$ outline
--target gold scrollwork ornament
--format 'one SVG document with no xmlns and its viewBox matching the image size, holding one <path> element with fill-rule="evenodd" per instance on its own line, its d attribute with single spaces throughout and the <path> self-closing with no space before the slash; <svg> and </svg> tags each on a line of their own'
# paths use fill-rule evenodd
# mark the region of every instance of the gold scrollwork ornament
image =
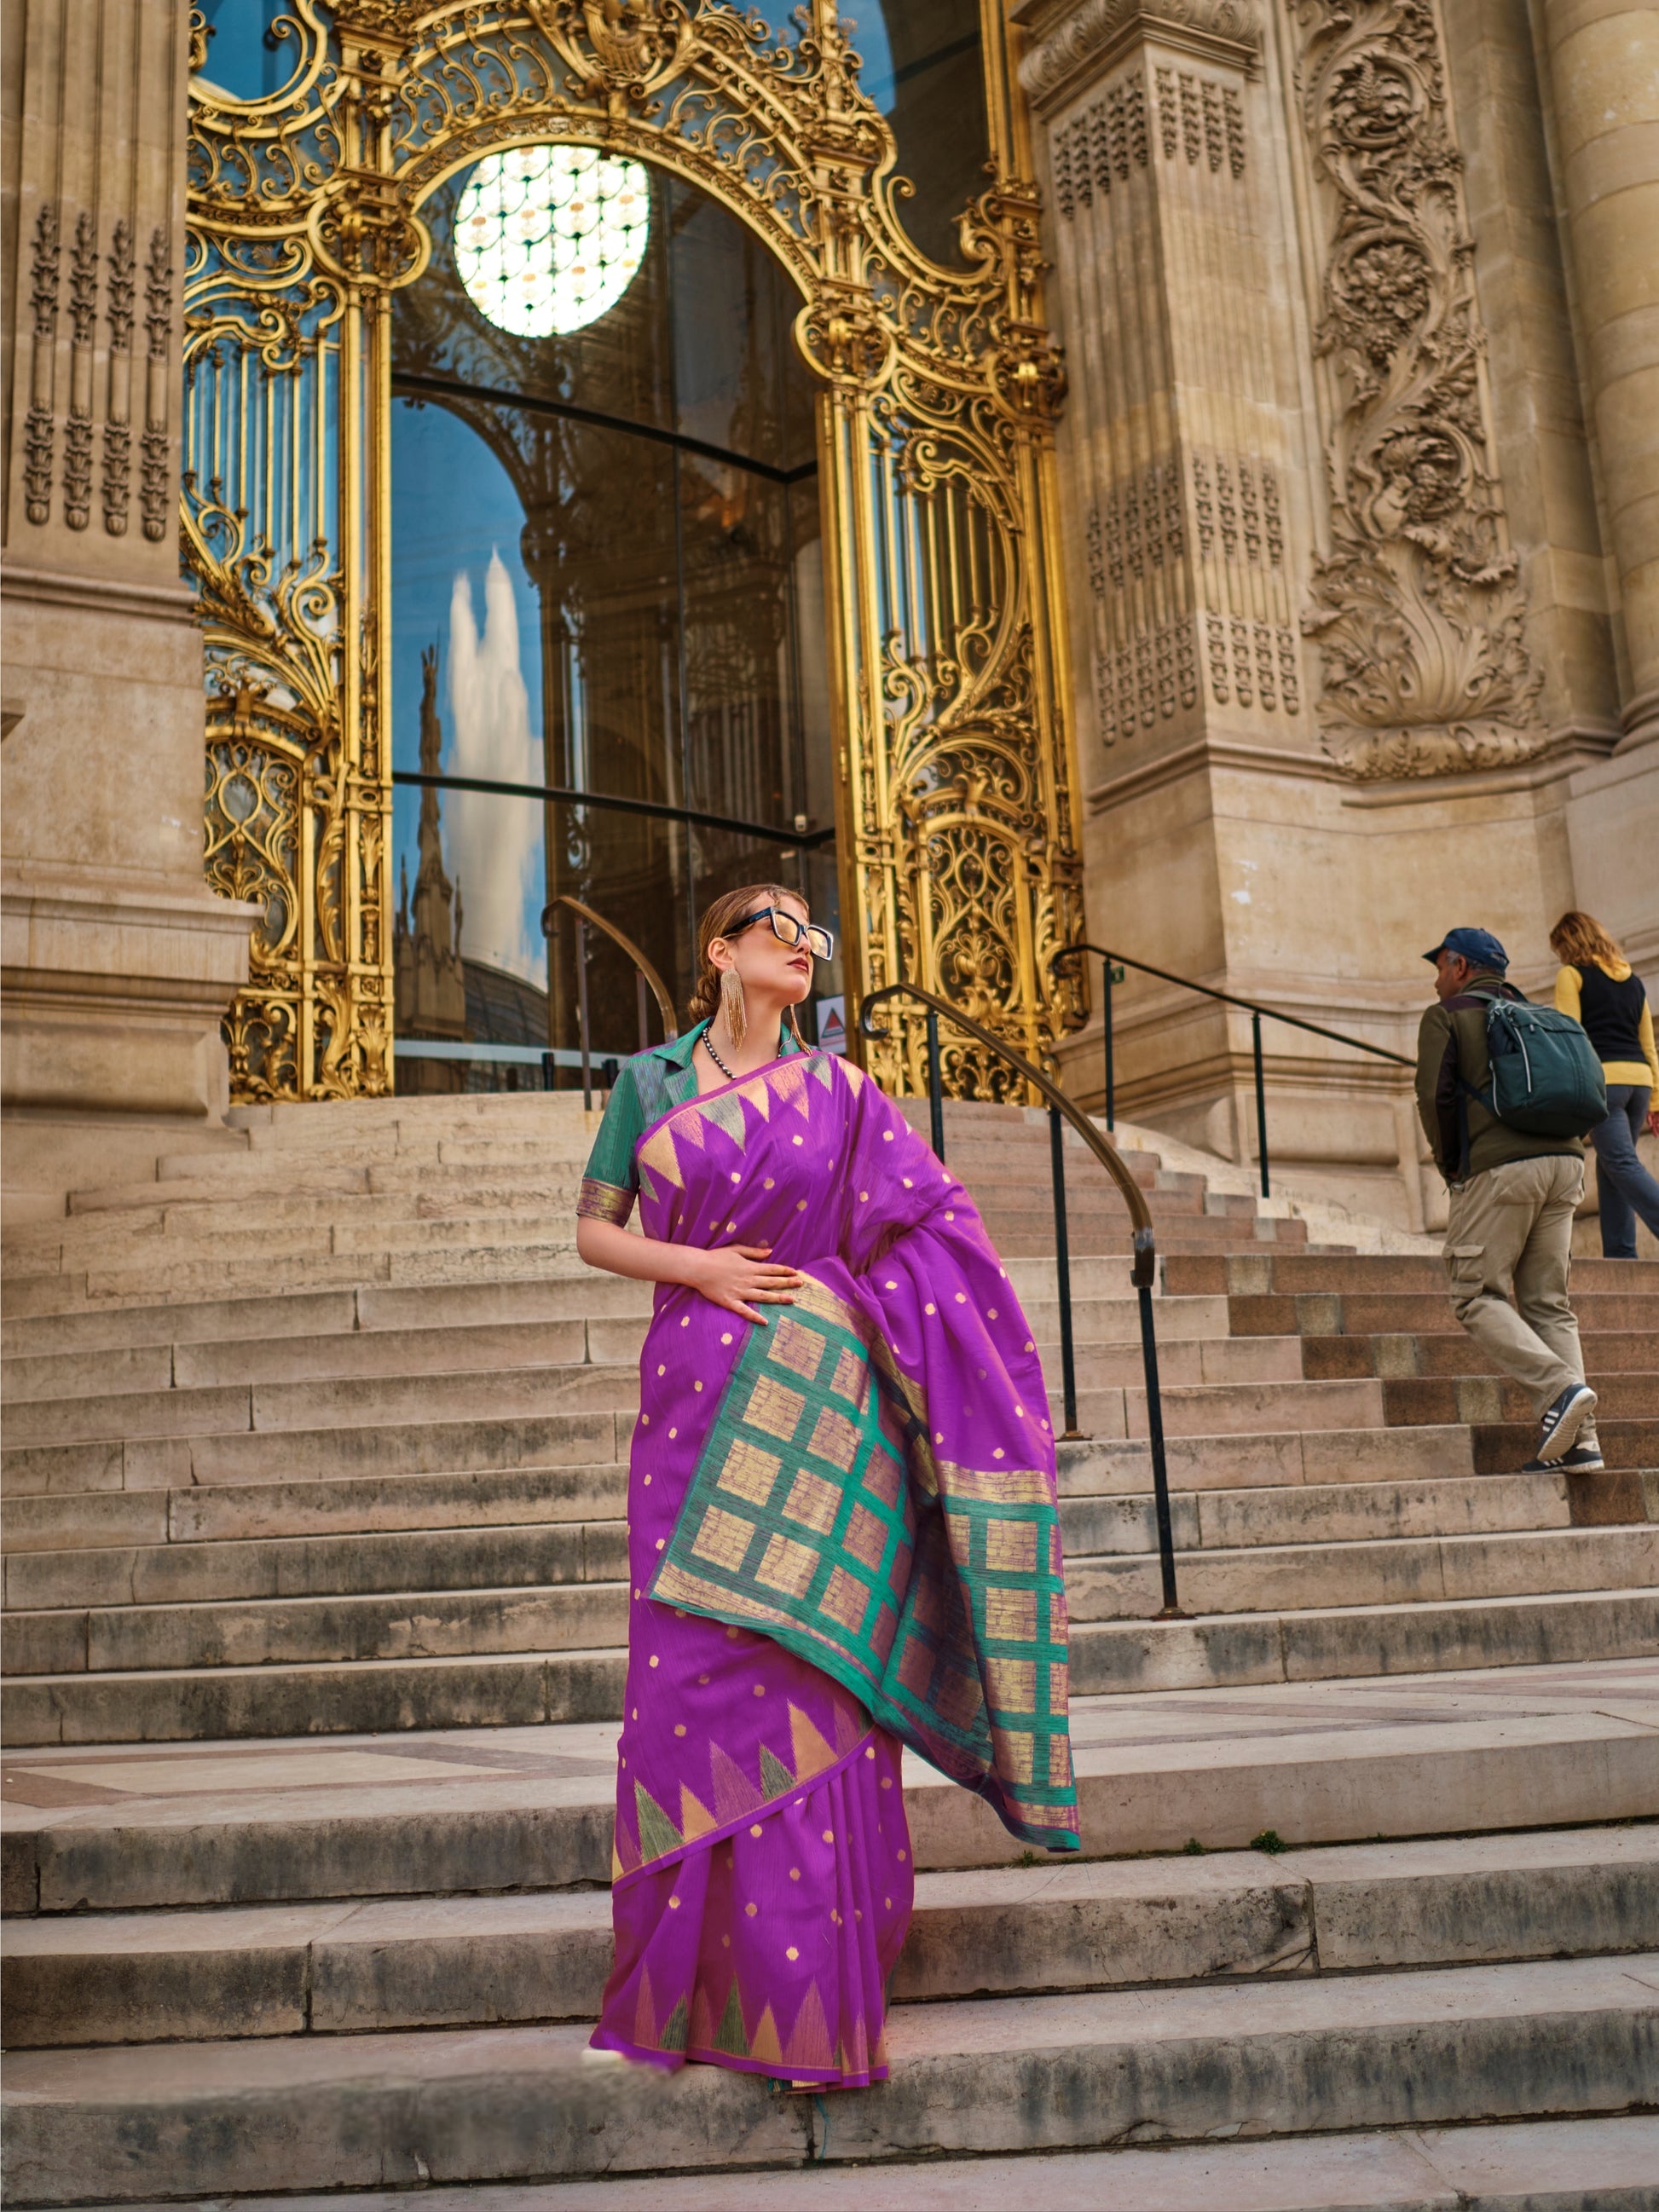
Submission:
<svg viewBox="0 0 1659 2212">
<path fill-rule="evenodd" d="M 860 86 L 858 55 L 834 0 L 806 0 L 787 40 L 720 0 L 290 0 L 281 25 L 294 68 L 278 92 L 244 101 L 211 84 L 205 25 L 193 17 L 185 534 L 205 616 L 213 744 L 234 719 L 224 699 L 260 696 L 236 741 L 298 766 L 301 823 L 282 940 L 256 932 L 252 981 L 230 1024 L 259 1035 L 235 1056 L 243 1095 L 348 1095 L 386 1089 L 391 1075 L 389 294 L 418 277 L 430 247 L 420 206 L 444 179 L 487 151 L 557 138 L 650 162 L 718 200 L 767 242 L 801 292 L 797 343 L 818 376 L 844 951 L 850 996 L 904 977 L 951 992 L 1022 1050 L 1040 1054 L 1084 1014 L 1077 981 L 1051 981 L 1049 957 L 1082 925 L 1073 742 L 1065 710 L 1051 434 L 1064 373 L 1042 325 L 1036 200 L 1000 10 L 982 11 L 993 180 L 959 220 L 963 264 L 935 265 L 905 234 L 892 131 Z M 900 1019 L 872 1065 L 902 1087 L 918 1074 L 919 1036 Z M 956 1086 L 983 1089 L 988 1072 L 958 1053 Z"/>
</svg>

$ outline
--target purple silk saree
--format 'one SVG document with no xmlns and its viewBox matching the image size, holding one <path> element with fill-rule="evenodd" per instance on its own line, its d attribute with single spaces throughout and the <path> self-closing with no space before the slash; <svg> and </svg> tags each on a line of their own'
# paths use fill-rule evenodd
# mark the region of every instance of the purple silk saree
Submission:
<svg viewBox="0 0 1659 2212">
<path fill-rule="evenodd" d="M 659 1285 L 644 1352 L 629 1490 L 631 1626 L 612 1870 L 616 1957 L 594 2044 L 667 2067 L 696 2059 L 800 2081 L 852 2085 L 884 2077 L 884 1993 L 908 1924 L 913 1878 L 899 1774 L 901 1743 L 988 1799 L 1015 1836 L 1053 1850 L 1077 1847 L 1077 1817 L 1066 1721 L 1066 1626 L 1052 1442 L 1042 1376 L 1026 1322 L 973 1205 L 876 1085 L 839 1058 L 811 1051 L 667 1109 L 638 1135 L 629 1172 L 647 1236 L 672 1243 L 766 1244 L 809 1278 L 793 1306 L 769 1306 L 760 1328 L 677 1285 Z M 595 1180 L 584 1187 L 583 1210 L 625 1218 L 632 1189 Z"/>
</svg>

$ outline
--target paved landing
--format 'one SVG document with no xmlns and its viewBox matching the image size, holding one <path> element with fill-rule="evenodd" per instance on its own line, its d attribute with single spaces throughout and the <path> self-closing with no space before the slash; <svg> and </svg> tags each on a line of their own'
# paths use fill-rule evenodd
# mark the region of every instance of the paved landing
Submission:
<svg viewBox="0 0 1659 2212">
<path fill-rule="evenodd" d="M 1659 1657 L 1535 1668 L 1082 1698 L 1072 1709 L 1086 1851 L 1097 1857 L 1180 1849 L 1194 1838 L 1210 1849 L 1237 1848 L 1272 1827 L 1290 1844 L 1513 1829 L 1652 1816 L 1659 1808 Z M 617 1726 L 598 1723 L 270 1741 L 28 1749 L 7 1759 L 1 1781 L 11 1910 L 62 1910 L 86 1896 L 111 1905 L 222 1902 L 218 1893 L 57 1893 L 52 1874 L 143 1830 L 162 1849 L 168 1832 L 386 1830 L 388 1850 L 410 1817 L 482 1833 L 526 1815 L 591 1838 L 567 1879 L 604 1880 Z M 1006 1864 L 1023 1856 L 988 1809 L 919 1761 L 907 1760 L 906 1784 L 919 1868 Z M 411 1865 L 399 1879 L 395 1860 L 374 1877 L 303 1893 L 394 1893 L 429 1886 Z M 240 1898 L 295 1893 L 237 1887 Z"/>
</svg>

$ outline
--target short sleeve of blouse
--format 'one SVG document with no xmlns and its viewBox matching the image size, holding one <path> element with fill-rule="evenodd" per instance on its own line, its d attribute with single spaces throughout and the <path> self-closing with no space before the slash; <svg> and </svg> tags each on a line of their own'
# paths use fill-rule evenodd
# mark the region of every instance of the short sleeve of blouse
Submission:
<svg viewBox="0 0 1659 2212">
<path fill-rule="evenodd" d="M 623 1063 L 612 1088 L 585 1172 L 577 1209 L 579 1218 L 592 1218 L 625 1226 L 631 1214 L 639 1185 L 634 1150 L 646 1124 L 636 1075 L 631 1063 Z"/>
</svg>

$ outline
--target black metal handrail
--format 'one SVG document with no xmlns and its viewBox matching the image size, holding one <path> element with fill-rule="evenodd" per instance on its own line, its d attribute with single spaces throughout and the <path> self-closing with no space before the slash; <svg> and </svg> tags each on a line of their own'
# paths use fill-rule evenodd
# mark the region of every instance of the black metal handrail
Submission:
<svg viewBox="0 0 1659 2212">
<path fill-rule="evenodd" d="M 1132 1285 L 1137 1290 L 1164 1605 L 1157 1618 L 1183 1618 L 1178 1601 L 1152 1301 L 1156 1269 L 1155 1237 L 1147 1199 L 1114 1146 L 1047 1075 L 982 1024 L 933 993 L 904 982 L 878 989 L 861 1000 L 859 1019 L 862 1035 L 875 1040 L 890 1033 L 872 1023 L 872 1010 L 884 1001 L 905 995 L 926 1009 L 931 1131 L 935 1155 L 945 1159 L 939 1022 L 943 1016 L 996 1054 L 1048 1101 L 1066 1428 L 1062 1440 L 1082 1441 L 1077 1425 L 1077 1393 L 1063 1158 L 1064 1123 L 1069 1122 L 1116 1184 L 1129 1209 L 1133 1234 Z"/>
<path fill-rule="evenodd" d="M 1103 1008 L 1105 1073 L 1105 1118 L 1108 1132 L 1115 1129 L 1115 1092 L 1113 984 L 1125 979 L 1113 969 L 1129 968 L 1251 1013 L 1259 1167 L 1262 1196 L 1271 1196 L 1261 1023 L 1265 1017 L 1408 1068 L 1414 1066 L 1413 1060 L 1369 1042 L 1195 981 L 1085 941 L 1063 947 L 1052 957 L 1051 969 L 1057 970 L 1063 960 L 1091 953 L 1103 961 Z"/>
<path fill-rule="evenodd" d="M 557 909 L 568 908 L 575 915 L 575 948 L 580 1042 L 585 1109 L 591 1109 L 592 1092 L 590 1012 L 587 980 L 586 933 L 590 923 L 612 939 L 633 962 L 635 969 L 639 1049 L 645 1052 L 649 1045 L 647 986 L 655 998 L 663 1019 L 665 1039 L 671 1040 L 678 1035 L 676 1010 L 667 988 L 648 957 L 620 928 L 594 909 L 568 894 L 559 894 L 544 908 L 540 920 L 544 937 L 551 938 L 557 925 Z"/>
</svg>

